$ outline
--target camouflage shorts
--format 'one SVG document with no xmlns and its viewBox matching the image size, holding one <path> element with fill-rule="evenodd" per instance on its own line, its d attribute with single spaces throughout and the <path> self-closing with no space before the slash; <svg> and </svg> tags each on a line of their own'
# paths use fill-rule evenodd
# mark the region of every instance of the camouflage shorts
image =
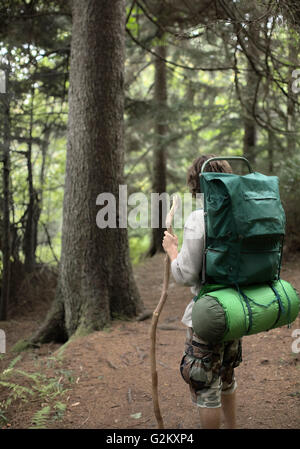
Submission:
<svg viewBox="0 0 300 449">
<path fill-rule="evenodd" d="M 234 368 L 238 366 L 242 360 L 242 349 L 241 340 L 235 340 L 214 345 L 210 345 L 196 336 L 190 327 L 187 332 L 184 355 L 181 361 L 180 368 L 181 374 L 183 378 L 189 385 L 192 397 L 192 401 L 200 407 L 216 408 L 221 406 L 221 393 L 226 394 L 232 393 L 236 387 L 236 383 L 234 373 Z"/>
</svg>

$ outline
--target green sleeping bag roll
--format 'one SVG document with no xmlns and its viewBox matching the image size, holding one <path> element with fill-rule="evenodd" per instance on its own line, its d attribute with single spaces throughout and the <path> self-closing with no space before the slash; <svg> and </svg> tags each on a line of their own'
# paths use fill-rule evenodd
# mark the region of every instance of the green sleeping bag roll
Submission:
<svg viewBox="0 0 300 449">
<path fill-rule="evenodd" d="M 289 282 L 282 280 L 266 284 L 255 285 L 244 287 L 206 286 L 200 292 L 193 306 L 192 313 L 192 323 L 194 331 L 200 338 L 210 343 L 214 343 L 236 339 L 240 338 L 244 336 L 258 333 L 292 323 L 297 317 L 300 309 L 300 299 L 298 294 Z"/>
</svg>

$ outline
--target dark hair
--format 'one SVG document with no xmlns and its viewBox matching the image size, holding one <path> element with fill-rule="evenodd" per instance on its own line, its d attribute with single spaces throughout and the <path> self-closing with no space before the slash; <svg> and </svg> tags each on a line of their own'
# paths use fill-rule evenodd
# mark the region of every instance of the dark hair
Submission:
<svg viewBox="0 0 300 449">
<path fill-rule="evenodd" d="M 201 171 L 202 166 L 204 162 L 211 158 L 216 157 L 215 155 L 203 155 L 195 159 L 193 163 L 189 168 L 187 174 L 187 184 L 193 196 L 196 196 L 196 193 L 200 193 L 200 188 L 199 175 Z M 213 161 L 207 164 L 205 168 L 205 171 L 211 172 L 232 173 L 232 169 L 229 163 L 225 160 L 216 160 L 218 161 Z"/>
</svg>

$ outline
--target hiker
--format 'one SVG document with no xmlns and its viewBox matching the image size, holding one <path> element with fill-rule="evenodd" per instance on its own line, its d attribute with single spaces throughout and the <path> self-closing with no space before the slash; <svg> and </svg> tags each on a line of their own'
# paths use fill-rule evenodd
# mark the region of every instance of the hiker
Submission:
<svg viewBox="0 0 300 449">
<path fill-rule="evenodd" d="M 233 370 L 242 362 L 242 349 L 241 340 L 235 340 L 213 345 L 197 337 L 192 328 L 192 308 L 194 303 L 193 299 L 186 308 L 182 321 L 187 327 L 187 335 L 183 357 L 180 366 L 181 375 L 189 385 L 193 402 L 197 405 L 199 410 L 201 427 L 205 429 L 219 429 L 221 422 L 221 408 L 223 411 L 226 428 L 236 428 L 236 392 L 237 384 Z M 203 209 L 197 209 L 190 214 L 184 226 L 183 242 L 180 252 L 178 252 L 178 238 L 165 231 L 163 246 L 170 259 L 172 275 L 177 283 L 191 286 L 192 293 L 196 296 L 201 288 L 201 273 L 204 247 L 205 229 Z M 197 158 L 188 170 L 187 177 L 187 184 L 193 196 L 200 192 L 199 176 L 202 166 L 207 159 L 216 156 L 210 155 L 204 155 Z M 209 162 L 205 171 L 232 173 L 232 169 L 227 161 L 223 160 Z"/>
</svg>

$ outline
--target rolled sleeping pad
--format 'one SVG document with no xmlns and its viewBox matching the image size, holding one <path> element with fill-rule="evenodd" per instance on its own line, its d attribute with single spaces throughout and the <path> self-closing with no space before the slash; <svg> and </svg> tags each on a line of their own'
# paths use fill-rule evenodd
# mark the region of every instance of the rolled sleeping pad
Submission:
<svg viewBox="0 0 300 449">
<path fill-rule="evenodd" d="M 206 293 L 201 295 L 201 290 L 192 309 L 192 325 L 195 333 L 204 340 L 210 343 L 216 343 L 240 338 L 246 335 L 251 335 L 292 323 L 297 318 L 300 308 L 300 299 L 298 294 L 289 282 L 281 280 L 268 284 L 264 284 L 240 287 L 220 287 L 212 291 L 205 287 Z M 211 286 L 214 288 L 219 286 Z"/>
</svg>

